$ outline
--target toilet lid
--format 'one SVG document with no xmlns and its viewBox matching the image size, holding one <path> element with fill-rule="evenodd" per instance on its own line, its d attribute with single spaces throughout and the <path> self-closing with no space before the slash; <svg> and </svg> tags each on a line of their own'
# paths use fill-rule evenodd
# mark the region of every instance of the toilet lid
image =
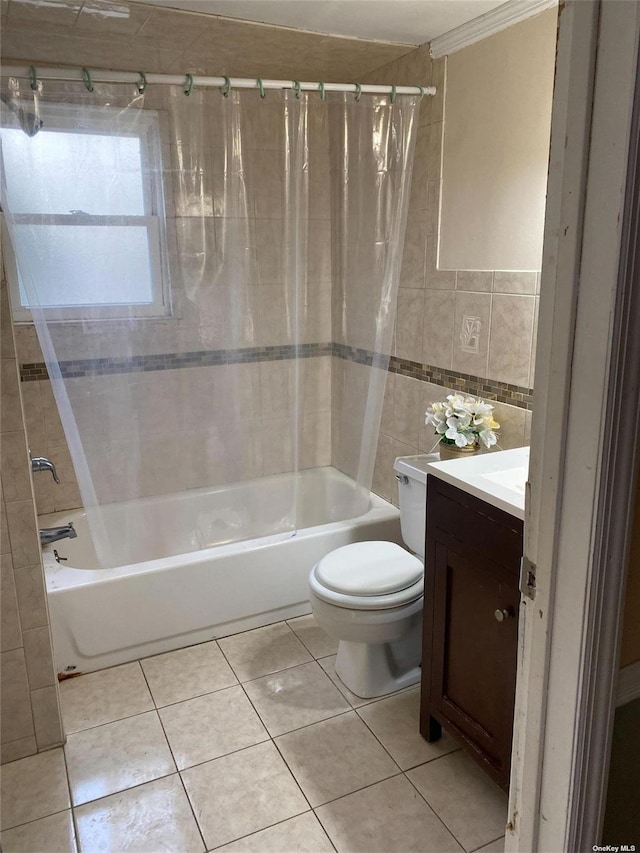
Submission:
<svg viewBox="0 0 640 853">
<path fill-rule="evenodd" d="M 423 566 L 420 560 L 396 544 L 383 541 L 353 543 L 336 549 L 318 562 L 315 573 L 318 581 L 327 588 L 336 592 L 360 596 L 376 596 L 393 593 L 405 589 L 414 584 L 422 577 Z"/>
</svg>

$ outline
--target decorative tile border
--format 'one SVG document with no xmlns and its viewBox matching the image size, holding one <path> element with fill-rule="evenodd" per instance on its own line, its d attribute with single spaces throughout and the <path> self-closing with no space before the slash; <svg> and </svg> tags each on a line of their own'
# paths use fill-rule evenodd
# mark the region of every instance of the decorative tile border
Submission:
<svg viewBox="0 0 640 853">
<path fill-rule="evenodd" d="M 63 378 L 74 378 L 116 374 L 146 372 L 202 366 L 211 366 L 308 358 L 330 355 L 360 364 L 377 367 L 401 375 L 439 385 L 525 409 L 532 410 L 532 389 L 419 363 L 334 342 L 247 348 L 214 350 L 139 356 L 61 361 L 60 367 Z M 26 382 L 49 379 L 45 362 L 20 365 L 21 380 Z"/>
<path fill-rule="evenodd" d="M 370 366 L 376 366 L 394 373 L 478 396 L 489 400 L 493 400 L 532 411 L 533 397 L 533 389 L 415 362 L 393 356 L 387 356 L 369 351 L 355 348 L 342 344 L 333 343 L 333 355 L 341 358 Z"/>
<path fill-rule="evenodd" d="M 106 358 L 60 361 L 59 365 L 63 378 L 71 378 L 156 371 L 202 366 L 212 366 L 306 358 L 315 357 L 332 354 L 332 345 L 328 343 L 308 344 L 214 350 L 125 357 L 127 358 Z M 21 365 L 20 374 L 22 382 L 49 379 L 46 364 L 42 362 Z"/>
<path fill-rule="evenodd" d="M 529 410 L 533 409 L 533 389 L 473 375 L 409 361 L 391 356 L 389 370 L 394 373 L 407 376 L 484 398 L 489 400 L 493 400 Z"/>
<path fill-rule="evenodd" d="M 372 366 L 387 370 L 391 370 L 390 364 L 394 360 L 391 356 L 363 349 L 355 348 L 347 345 L 334 342 L 332 345 L 332 354 L 337 357 L 350 361 L 368 366 Z"/>
</svg>

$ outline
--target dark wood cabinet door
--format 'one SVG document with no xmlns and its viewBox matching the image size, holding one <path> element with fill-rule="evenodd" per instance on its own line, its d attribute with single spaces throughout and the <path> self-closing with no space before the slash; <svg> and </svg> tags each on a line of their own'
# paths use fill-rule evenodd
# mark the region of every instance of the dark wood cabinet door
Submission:
<svg viewBox="0 0 640 853">
<path fill-rule="evenodd" d="M 437 480 L 428 487 L 429 502 L 425 575 L 425 608 L 421 730 L 429 740 L 438 734 L 434 721 L 442 725 L 460 739 L 493 778 L 504 787 L 508 787 L 515 692 L 519 595 L 518 584 L 518 565 L 522 542 L 522 523 Z"/>
<path fill-rule="evenodd" d="M 434 698 L 433 706 L 441 716 L 472 740 L 499 774 L 504 773 L 510 755 L 516 671 L 518 589 L 514 587 L 513 576 L 502 567 L 485 560 L 470 560 L 443 545 L 436 547 L 435 583 L 434 660 L 431 672 L 431 693 Z M 496 610 L 503 620 L 495 619 Z"/>
</svg>

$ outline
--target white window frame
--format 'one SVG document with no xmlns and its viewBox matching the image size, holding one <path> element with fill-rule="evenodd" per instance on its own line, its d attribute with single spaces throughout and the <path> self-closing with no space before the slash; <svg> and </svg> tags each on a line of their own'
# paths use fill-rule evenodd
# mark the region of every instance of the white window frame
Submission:
<svg viewBox="0 0 640 853">
<path fill-rule="evenodd" d="M 150 110 L 132 110 L 130 114 L 116 107 L 82 107 L 83 127 L 77 127 L 78 107 L 61 104 L 43 104 L 41 110 L 45 129 L 78 133 L 134 136 L 140 139 L 143 187 L 144 215 L 131 215 L 31 214 L 25 213 L 11 214 L 7 217 L 10 224 L 59 225 L 144 226 L 147 230 L 150 252 L 149 256 L 153 298 L 150 303 L 64 305 L 43 307 L 47 320 L 56 321 L 97 320 L 125 318 L 165 317 L 171 314 L 171 294 L 167 242 L 160 129 L 158 113 Z M 31 307 L 22 305 L 17 263 L 11 265 L 15 272 L 8 275 L 14 321 L 21 323 L 32 323 L 34 319 Z M 118 114 L 117 128 L 114 117 Z"/>
</svg>

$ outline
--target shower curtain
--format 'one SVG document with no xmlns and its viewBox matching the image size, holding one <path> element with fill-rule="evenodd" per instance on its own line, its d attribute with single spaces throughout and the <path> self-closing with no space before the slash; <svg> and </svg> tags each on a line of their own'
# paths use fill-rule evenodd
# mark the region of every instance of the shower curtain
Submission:
<svg viewBox="0 0 640 853">
<path fill-rule="evenodd" d="M 264 533 L 292 534 L 299 525 L 299 470 L 333 465 L 349 476 L 350 517 L 365 512 L 372 478 L 386 372 L 390 356 L 419 98 L 342 94 L 210 89 L 120 84 L 63 83 L 11 78 L 3 84 L 1 143 L 3 165 L 2 202 L 16 260 L 12 293 L 15 319 L 34 322 L 101 564 L 111 566 L 127 564 L 126 513 L 119 512 L 117 536 L 109 522 L 114 503 L 223 486 L 230 493 L 224 513 L 184 520 L 191 532 L 187 551 L 254 537 L 256 515 Z M 232 484 L 261 477 L 294 474 L 283 480 L 286 500 L 252 507 L 234 501 Z"/>
</svg>

